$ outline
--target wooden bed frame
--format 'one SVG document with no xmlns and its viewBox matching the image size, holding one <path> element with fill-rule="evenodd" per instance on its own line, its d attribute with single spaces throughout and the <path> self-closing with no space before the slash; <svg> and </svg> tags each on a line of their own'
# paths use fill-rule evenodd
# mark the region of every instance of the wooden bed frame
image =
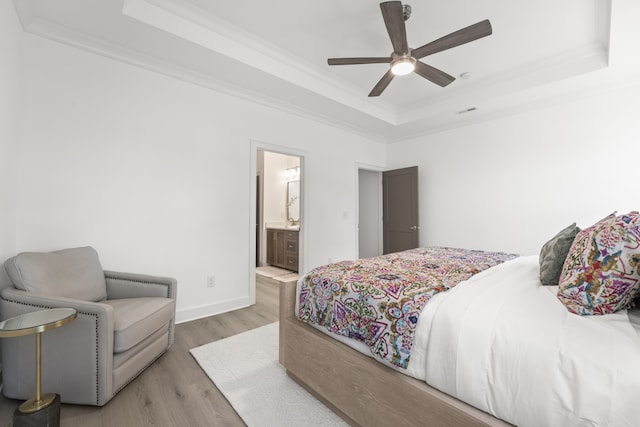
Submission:
<svg viewBox="0 0 640 427">
<path fill-rule="evenodd" d="M 296 281 L 280 282 L 279 361 L 286 369 L 288 375 L 350 424 L 354 426 L 410 425 L 463 427 L 472 426 L 508 426 L 509 424 L 431 387 L 426 383 L 397 372 L 335 340 L 298 320 L 294 317 Z"/>
</svg>

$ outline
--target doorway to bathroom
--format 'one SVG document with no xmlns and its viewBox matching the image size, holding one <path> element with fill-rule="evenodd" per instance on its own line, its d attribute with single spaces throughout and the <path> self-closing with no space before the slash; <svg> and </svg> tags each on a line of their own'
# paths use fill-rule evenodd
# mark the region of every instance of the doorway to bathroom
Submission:
<svg viewBox="0 0 640 427">
<path fill-rule="evenodd" d="M 264 279 L 275 281 L 293 277 L 300 270 L 301 248 L 300 244 L 302 192 L 301 185 L 302 160 L 301 156 L 258 148 L 256 152 L 256 222 L 255 226 L 256 242 L 256 259 L 255 263 L 257 280 Z"/>
</svg>

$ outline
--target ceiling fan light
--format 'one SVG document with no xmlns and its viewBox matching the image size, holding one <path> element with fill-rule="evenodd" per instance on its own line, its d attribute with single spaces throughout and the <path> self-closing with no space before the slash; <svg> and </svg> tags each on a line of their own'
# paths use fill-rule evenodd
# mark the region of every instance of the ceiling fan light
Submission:
<svg viewBox="0 0 640 427">
<path fill-rule="evenodd" d="M 415 59 L 411 57 L 401 58 L 393 62 L 391 66 L 391 70 L 393 74 L 399 76 L 408 74 L 414 71 L 415 67 Z"/>
</svg>

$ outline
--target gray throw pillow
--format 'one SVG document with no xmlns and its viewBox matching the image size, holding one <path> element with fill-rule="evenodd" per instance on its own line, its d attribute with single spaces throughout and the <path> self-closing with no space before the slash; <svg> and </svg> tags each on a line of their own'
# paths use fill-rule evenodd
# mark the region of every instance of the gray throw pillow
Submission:
<svg viewBox="0 0 640 427">
<path fill-rule="evenodd" d="M 22 290 L 41 294 L 96 302 L 106 299 L 106 283 L 103 271 L 96 251 L 91 247 L 80 247 L 45 253 L 27 252 L 19 254 L 5 262 L 4 266 L 15 287 Z"/>
<path fill-rule="evenodd" d="M 562 230 L 555 236 L 542 246 L 539 258 L 540 268 L 540 280 L 543 285 L 548 286 L 554 286 L 558 285 L 559 279 L 563 265 L 570 249 L 572 243 L 580 229 L 575 222 Z"/>
</svg>

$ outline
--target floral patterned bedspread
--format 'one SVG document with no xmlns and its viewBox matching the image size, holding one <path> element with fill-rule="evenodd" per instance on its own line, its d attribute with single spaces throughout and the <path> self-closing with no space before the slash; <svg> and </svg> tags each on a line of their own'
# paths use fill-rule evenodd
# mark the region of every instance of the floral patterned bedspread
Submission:
<svg viewBox="0 0 640 427">
<path fill-rule="evenodd" d="M 438 247 L 426 247 L 371 258 L 335 263 L 315 268 L 304 276 L 300 291 L 297 317 L 301 320 L 323 326 L 330 332 L 361 341 L 370 347 L 372 354 L 401 368 L 407 368 L 419 315 L 430 298 L 453 287 L 475 274 L 516 257 L 512 254 L 463 249 Z"/>
</svg>

